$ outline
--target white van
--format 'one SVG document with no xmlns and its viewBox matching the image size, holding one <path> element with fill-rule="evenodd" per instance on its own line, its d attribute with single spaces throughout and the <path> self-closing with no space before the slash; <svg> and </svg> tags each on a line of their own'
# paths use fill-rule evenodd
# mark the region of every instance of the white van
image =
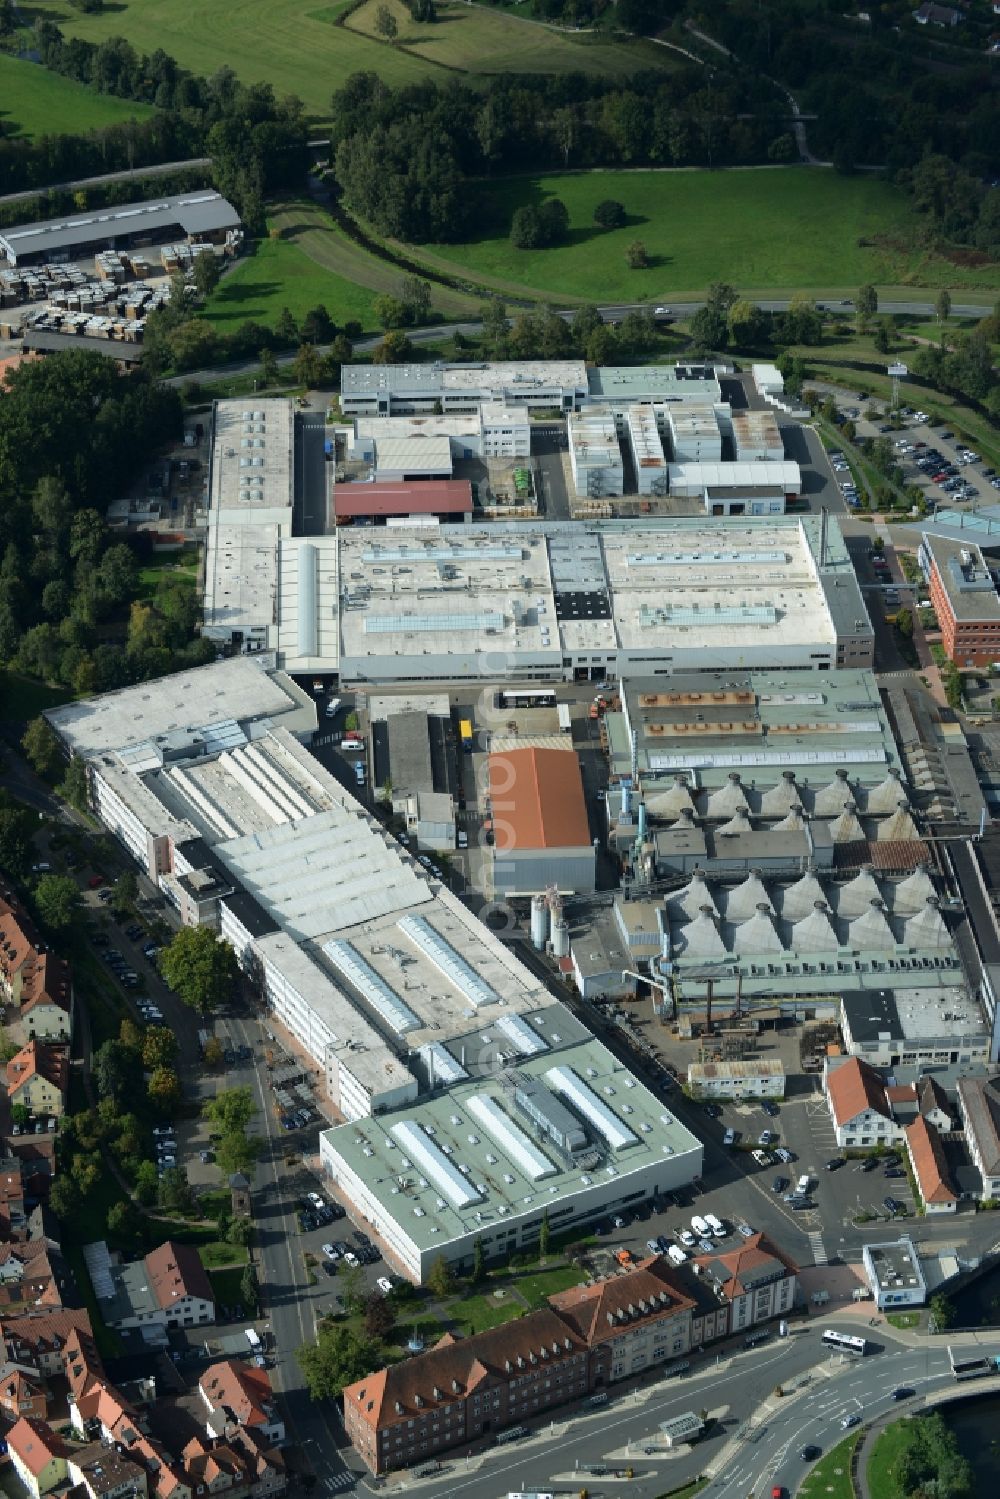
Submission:
<svg viewBox="0 0 1000 1499">
<path fill-rule="evenodd" d="M 365 747 L 363 739 L 353 736 L 347 736 L 341 742 L 340 749 L 347 753 L 363 751 Z"/>
<path fill-rule="evenodd" d="M 705 1219 L 711 1231 L 712 1236 L 716 1238 L 722 1238 L 726 1237 L 727 1230 L 721 1220 L 713 1213 L 706 1213 Z"/>
<path fill-rule="evenodd" d="M 736 1138 L 736 1133 L 734 1129 L 728 1126 L 725 1131 L 723 1142 L 724 1146 L 729 1147 L 734 1145 Z"/>
<path fill-rule="evenodd" d="M 366 778 L 365 768 L 361 763 L 354 766 L 356 781 L 359 786 L 364 786 Z"/>
<path fill-rule="evenodd" d="M 709 1225 L 703 1217 L 696 1215 L 691 1219 L 691 1228 L 696 1237 L 700 1238 L 705 1237 L 711 1237 L 711 1231 Z"/>
<path fill-rule="evenodd" d="M 673 1265 L 678 1266 L 686 1262 L 688 1256 L 684 1249 L 677 1245 L 671 1245 L 667 1251 L 667 1256 Z"/>
<path fill-rule="evenodd" d="M 811 1185 L 811 1177 L 807 1174 L 802 1174 L 798 1179 L 796 1186 L 796 1190 L 800 1193 L 808 1193 Z"/>
<path fill-rule="evenodd" d="M 339 711 L 343 700 L 339 697 L 335 697 L 330 699 L 325 708 L 325 716 L 330 719 L 334 718 Z"/>
</svg>

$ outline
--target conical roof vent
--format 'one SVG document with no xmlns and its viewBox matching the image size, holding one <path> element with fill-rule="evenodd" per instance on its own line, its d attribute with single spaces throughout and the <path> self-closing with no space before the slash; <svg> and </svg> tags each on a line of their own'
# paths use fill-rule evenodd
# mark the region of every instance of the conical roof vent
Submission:
<svg viewBox="0 0 1000 1499">
<path fill-rule="evenodd" d="M 693 872 L 688 886 L 668 896 L 667 901 L 668 912 L 675 921 L 686 917 L 690 920 L 697 916 L 701 908 L 706 906 L 713 911 L 717 910 L 716 903 L 702 870 L 698 869 Z"/>
<path fill-rule="evenodd" d="M 737 772 L 730 772 L 724 785 L 709 794 L 706 809 L 706 815 L 713 819 L 730 817 L 739 810 L 749 810 L 749 805 Z"/>
<path fill-rule="evenodd" d="M 891 889 L 891 905 L 893 913 L 897 915 L 912 915 L 922 910 L 928 900 L 934 898 L 936 893 L 934 884 L 925 864 L 920 864 L 908 875 Z"/>
<path fill-rule="evenodd" d="M 761 815 L 767 817 L 781 817 L 793 806 L 799 804 L 801 798 L 795 783 L 795 775 L 793 771 L 784 771 L 778 784 L 762 794 L 760 805 Z"/>
<path fill-rule="evenodd" d="M 712 906 L 706 905 L 698 913 L 693 920 L 679 931 L 676 950 L 686 957 L 704 959 L 727 957 L 725 944 L 719 931 L 715 914 Z"/>
<path fill-rule="evenodd" d="M 826 896 L 823 887 L 814 872 L 809 870 L 795 882 L 785 888 L 781 900 L 781 916 L 785 921 L 794 922 L 802 919 L 809 914 L 817 903 L 825 904 Z"/>
<path fill-rule="evenodd" d="M 836 908 L 837 915 L 842 918 L 850 919 L 861 915 L 873 900 L 882 900 L 882 893 L 874 877 L 871 865 L 865 865 L 852 880 L 840 887 L 837 893 Z"/>
<path fill-rule="evenodd" d="M 666 820 L 678 817 L 684 809 L 693 810 L 695 806 L 687 780 L 681 776 L 675 776 L 671 784 L 652 783 L 644 786 L 643 793 L 649 815 Z"/>
<path fill-rule="evenodd" d="M 718 827 L 716 831 L 717 836 L 722 837 L 734 836 L 751 833 L 752 827 L 750 820 L 745 811 L 739 809 L 729 821 Z"/>
<path fill-rule="evenodd" d="M 864 840 L 864 833 L 856 814 L 856 806 L 853 800 L 847 800 L 841 812 L 830 824 L 830 834 L 834 843 L 849 843 Z"/>
<path fill-rule="evenodd" d="M 849 945 L 861 951 L 890 949 L 896 947 L 896 941 L 888 922 L 881 900 L 873 900 L 861 915 L 851 921 L 848 929 Z"/>
<path fill-rule="evenodd" d="M 899 770 L 891 767 L 882 783 L 867 792 L 865 803 L 866 812 L 873 815 L 881 815 L 888 814 L 895 810 L 905 793 Z"/>
<path fill-rule="evenodd" d="M 783 953 L 784 949 L 773 923 L 769 905 L 765 903 L 761 903 L 750 918 L 739 925 L 734 932 L 732 940 L 732 949 L 734 953 L 742 955 L 758 955 L 770 953 Z"/>
<path fill-rule="evenodd" d="M 757 870 L 752 870 L 741 884 L 729 891 L 725 903 L 725 916 L 729 922 L 739 922 L 750 918 L 760 904 L 770 909 L 771 903 L 768 892 Z"/>
<path fill-rule="evenodd" d="M 918 840 L 920 835 L 906 801 L 900 801 L 895 812 L 894 812 L 877 825 L 876 841 L 911 841 Z"/>
<path fill-rule="evenodd" d="M 690 807 L 682 807 L 676 821 L 671 824 L 671 830 L 686 830 L 690 831 L 696 827 L 694 808 Z"/>
<path fill-rule="evenodd" d="M 796 952 L 804 954 L 812 952 L 828 952 L 838 950 L 839 940 L 832 924 L 828 907 L 821 901 L 817 901 L 808 915 L 793 925 L 790 938 L 790 948 Z"/>
<path fill-rule="evenodd" d="M 951 938 L 944 920 L 939 910 L 936 897 L 932 896 L 918 913 L 910 917 L 905 923 L 903 931 L 903 940 L 905 945 L 913 948 L 934 949 L 943 949 L 951 946 Z"/>
<path fill-rule="evenodd" d="M 773 825 L 772 831 L 779 832 L 802 832 L 806 826 L 801 805 L 797 804 L 788 809 L 787 814 L 778 822 Z"/>
<path fill-rule="evenodd" d="M 815 815 L 836 816 L 842 811 L 845 803 L 853 797 L 846 769 L 838 769 L 834 780 L 826 786 L 815 793 L 812 811 Z"/>
</svg>

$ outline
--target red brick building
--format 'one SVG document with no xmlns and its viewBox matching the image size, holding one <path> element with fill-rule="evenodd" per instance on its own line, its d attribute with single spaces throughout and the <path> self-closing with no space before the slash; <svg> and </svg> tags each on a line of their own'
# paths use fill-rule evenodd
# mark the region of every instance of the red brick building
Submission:
<svg viewBox="0 0 1000 1499">
<path fill-rule="evenodd" d="M 632 1270 L 551 1296 L 547 1307 L 486 1332 L 462 1340 L 448 1334 L 430 1350 L 356 1381 L 343 1392 L 345 1429 L 360 1456 L 376 1475 L 430 1460 L 447 1449 L 484 1438 L 689 1352 L 691 1347 L 788 1311 L 794 1299 L 797 1268 L 759 1233 L 730 1252 L 701 1257 L 697 1274 L 676 1273 L 658 1255 L 645 1260 Z"/>
<path fill-rule="evenodd" d="M 929 586 L 930 599 L 941 629 L 942 645 L 947 656 L 960 668 L 985 668 L 1000 660 L 1000 601 L 994 579 L 979 547 L 972 542 L 960 542 L 924 533 L 918 557 Z"/>
</svg>

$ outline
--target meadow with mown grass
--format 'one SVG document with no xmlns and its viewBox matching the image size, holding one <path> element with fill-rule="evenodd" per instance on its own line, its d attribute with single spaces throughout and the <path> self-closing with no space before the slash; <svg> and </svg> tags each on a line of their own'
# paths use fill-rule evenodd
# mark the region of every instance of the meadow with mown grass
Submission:
<svg viewBox="0 0 1000 1499">
<path fill-rule="evenodd" d="M 43 13 L 67 35 L 95 42 L 122 35 L 140 52 L 161 48 L 192 72 L 207 76 L 228 65 L 244 83 L 271 82 L 277 96 L 297 95 L 318 120 L 328 117 L 331 94 L 355 71 L 375 71 L 388 86 L 412 84 L 428 77 L 446 79 L 450 71 L 479 76 L 512 71 L 556 73 L 591 71 L 623 78 L 640 67 L 670 67 L 669 54 L 647 43 L 618 43 L 602 37 L 598 46 L 497 11 L 445 3 L 440 6 L 440 20 L 432 26 L 417 26 L 399 4 L 399 46 L 375 38 L 373 2 L 354 12 L 354 0 L 342 0 L 323 6 L 304 0 L 215 0 L 207 6 L 199 0 L 124 0 L 95 13 L 78 12 L 67 0 L 54 0 L 43 9 L 21 6 L 26 21 Z"/>
<path fill-rule="evenodd" d="M 476 278 L 497 291 L 613 303 L 697 297 L 714 281 L 728 281 L 746 294 L 851 291 L 862 283 L 918 288 L 982 289 L 986 301 L 1000 284 L 1000 267 L 993 264 L 970 268 L 913 247 L 919 225 L 902 191 L 871 176 L 843 176 L 821 168 L 782 167 L 709 170 L 587 172 L 511 178 L 490 183 L 483 192 L 488 206 L 480 236 L 460 244 L 414 247 L 410 253 L 431 267 Z M 510 244 L 510 223 L 516 207 L 540 204 L 551 198 L 561 199 L 570 214 L 566 241 L 547 249 L 519 250 Z M 605 231 L 592 222 L 594 207 L 609 197 L 624 205 L 627 220 L 622 228 Z M 630 270 L 625 254 L 635 239 L 646 245 L 648 269 Z"/>
</svg>

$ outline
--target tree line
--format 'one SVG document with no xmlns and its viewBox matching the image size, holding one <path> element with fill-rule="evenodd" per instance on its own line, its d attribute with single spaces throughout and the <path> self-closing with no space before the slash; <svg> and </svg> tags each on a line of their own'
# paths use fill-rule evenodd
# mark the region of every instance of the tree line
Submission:
<svg viewBox="0 0 1000 1499">
<path fill-rule="evenodd" d="M 147 121 L 131 121 L 84 135 L 49 136 L 36 142 L 0 138 L 0 191 L 7 191 L 199 154 L 211 155 L 215 185 L 237 205 L 245 222 L 255 229 L 263 224 L 263 200 L 267 193 L 302 181 L 307 165 L 307 133 L 302 102 L 293 96 L 277 99 L 270 83 L 243 84 L 227 65 L 206 79 L 181 68 L 174 58 L 160 48 L 147 55 L 136 51 L 127 40 L 115 36 L 97 44 L 66 37 L 52 21 L 38 18 L 34 27 L 34 42 L 43 66 L 103 93 L 157 107 L 157 113 Z"/>
<path fill-rule="evenodd" d="M 499 76 L 477 91 L 452 78 L 441 84 L 429 81 L 392 90 L 374 72 L 356 73 L 333 95 L 331 133 L 335 177 L 348 205 L 384 234 L 415 241 L 460 240 L 490 212 L 490 194 L 481 180 L 500 173 L 622 165 L 732 165 L 791 159 L 796 152 L 784 118 L 788 108 L 769 83 L 739 73 L 718 77 L 691 65 L 665 77 L 662 72 L 636 73 L 627 86 L 596 76 Z"/>
</svg>

